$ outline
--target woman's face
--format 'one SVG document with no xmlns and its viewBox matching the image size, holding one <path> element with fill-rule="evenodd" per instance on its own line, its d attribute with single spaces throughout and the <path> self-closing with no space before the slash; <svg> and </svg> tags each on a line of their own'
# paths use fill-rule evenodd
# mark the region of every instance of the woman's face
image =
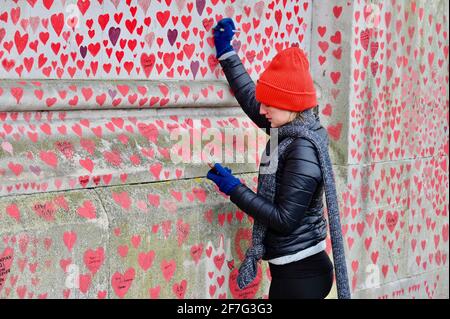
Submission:
<svg viewBox="0 0 450 319">
<path fill-rule="evenodd" d="M 260 114 L 265 116 L 270 122 L 272 127 L 276 128 L 281 126 L 291 121 L 295 118 L 295 112 L 290 111 L 276 108 L 261 103 L 260 110 Z"/>
</svg>

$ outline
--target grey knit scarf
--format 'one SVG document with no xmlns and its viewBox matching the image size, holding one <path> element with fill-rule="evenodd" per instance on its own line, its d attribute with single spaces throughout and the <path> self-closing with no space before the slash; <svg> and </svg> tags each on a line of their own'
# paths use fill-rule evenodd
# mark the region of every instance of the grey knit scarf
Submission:
<svg viewBox="0 0 450 319">
<path fill-rule="evenodd" d="M 324 139 L 310 128 L 320 119 L 313 112 L 311 108 L 303 112 L 303 120 L 298 118 L 276 129 L 271 129 L 271 132 L 276 131 L 279 143 L 275 151 L 270 150 L 270 154 L 267 156 L 267 148 L 270 147 L 269 141 L 261 158 L 261 164 L 259 169 L 258 186 L 257 194 L 262 196 L 274 203 L 276 183 L 276 170 L 278 163 L 282 158 L 288 145 L 298 137 L 303 137 L 311 141 L 316 147 L 318 151 L 319 159 L 325 186 L 325 191 L 330 231 L 338 297 L 340 299 L 350 299 L 351 295 L 349 286 L 340 219 L 338 203 L 332 166 L 328 151 L 328 138 Z M 243 289 L 255 279 L 259 260 L 263 257 L 265 250 L 263 243 L 267 229 L 267 227 L 254 219 L 252 235 L 252 244 L 247 251 L 245 258 L 239 269 L 238 282 L 239 289 Z M 274 138 L 271 133 L 271 140 Z M 270 164 L 268 166 L 262 163 Z"/>
</svg>

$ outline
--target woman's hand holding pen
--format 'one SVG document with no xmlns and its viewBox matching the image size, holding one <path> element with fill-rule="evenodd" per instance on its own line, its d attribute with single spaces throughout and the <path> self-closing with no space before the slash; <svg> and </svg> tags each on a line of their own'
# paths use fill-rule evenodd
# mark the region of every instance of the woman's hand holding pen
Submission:
<svg viewBox="0 0 450 319">
<path fill-rule="evenodd" d="M 215 47 L 216 47 L 216 57 L 218 58 L 225 53 L 229 52 L 234 50 L 231 45 L 231 41 L 236 31 L 234 23 L 231 18 L 224 18 L 217 23 L 213 30 Z"/>
<path fill-rule="evenodd" d="M 233 175 L 231 170 L 227 167 L 223 167 L 217 163 L 213 165 L 209 164 L 211 168 L 207 174 L 207 178 L 211 180 L 219 187 L 220 191 L 226 194 L 226 195 L 230 195 L 233 189 L 238 186 L 242 184 L 240 180 Z"/>
</svg>

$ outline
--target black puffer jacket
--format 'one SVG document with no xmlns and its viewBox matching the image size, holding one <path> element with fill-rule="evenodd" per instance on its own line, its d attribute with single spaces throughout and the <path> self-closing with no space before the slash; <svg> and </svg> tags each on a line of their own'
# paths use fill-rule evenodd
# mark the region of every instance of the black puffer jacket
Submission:
<svg viewBox="0 0 450 319">
<path fill-rule="evenodd" d="M 233 190 L 230 196 L 230 200 L 246 213 L 255 219 L 267 225 L 268 229 L 264 242 L 266 250 L 264 260 L 295 254 L 300 251 L 317 244 L 325 239 L 327 234 L 327 225 L 323 215 L 323 199 L 324 185 L 317 152 L 313 144 L 305 138 L 297 138 L 287 147 L 284 158 L 279 162 L 276 176 L 277 186 L 274 203 L 256 194 L 245 185 L 240 185 Z M 245 69 L 238 55 L 233 55 L 220 62 L 223 70 L 239 104 L 255 124 L 269 132 L 271 123 L 259 113 L 260 105 L 255 98 L 255 85 Z M 313 129 L 319 134 L 328 134 L 317 119 L 317 123 Z"/>
</svg>

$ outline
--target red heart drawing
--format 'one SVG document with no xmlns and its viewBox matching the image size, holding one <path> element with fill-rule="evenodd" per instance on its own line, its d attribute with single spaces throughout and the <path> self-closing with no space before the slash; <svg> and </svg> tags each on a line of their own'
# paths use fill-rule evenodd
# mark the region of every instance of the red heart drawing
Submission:
<svg viewBox="0 0 450 319">
<path fill-rule="evenodd" d="M 153 175 L 155 179 L 159 180 L 160 179 L 160 175 L 162 168 L 162 164 L 160 163 L 155 163 L 150 167 L 150 171 Z"/>
<path fill-rule="evenodd" d="M 397 223 L 398 219 L 398 212 L 391 213 L 389 210 L 386 215 L 386 224 L 390 232 L 392 233 Z"/>
<path fill-rule="evenodd" d="M 20 222 L 20 213 L 19 209 L 16 204 L 12 204 L 6 207 L 6 213 L 13 218 L 18 222 Z"/>
<path fill-rule="evenodd" d="M 69 251 L 70 253 L 77 239 L 77 235 L 76 232 L 72 231 L 68 231 L 63 234 L 63 240 L 65 245 Z"/>
<path fill-rule="evenodd" d="M 38 203 L 37 203 L 33 205 L 33 209 L 37 215 L 43 218 L 47 221 L 54 221 L 55 217 L 56 208 L 54 207 L 53 202 L 48 201 L 50 202 Z"/>
<path fill-rule="evenodd" d="M 137 249 L 139 246 L 141 242 L 141 236 L 139 235 L 133 235 L 131 239 L 132 245 Z"/>
<path fill-rule="evenodd" d="M 138 262 L 141 268 L 145 271 L 146 271 L 150 268 L 151 268 L 155 255 L 155 251 L 151 250 L 146 253 L 143 252 L 138 254 Z"/>
<path fill-rule="evenodd" d="M 80 274 L 79 277 L 79 288 L 82 293 L 86 294 L 88 291 L 90 287 L 92 282 L 92 278 L 91 274 L 87 273 L 89 274 Z"/>
<path fill-rule="evenodd" d="M 157 127 L 153 124 L 138 123 L 138 127 L 139 133 L 143 135 L 145 137 L 151 142 L 156 144 L 158 139 L 159 131 Z"/>
<path fill-rule="evenodd" d="M 112 197 L 114 201 L 124 209 L 127 210 L 129 210 L 131 206 L 131 200 L 129 196 L 128 192 L 124 192 L 118 193 L 112 192 Z"/>
<path fill-rule="evenodd" d="M 123 298 L 127 293 L 133 282 L 135 277 L 135 272 L 134 268 L 128 268 L 124 274 L 117 272 L 114 273 L 111 279 L 111 284 L 115 293 L 119 298 Z"/>
<path fill-rule="evenodd" d="M 149 289 L 149 294 L 151 299 L 158 299 L 159 297 L 161 287 L 159 285 L 155 287 Z"/>
<path fill-rule="evenodd" d="M 207 195 L 205 189 L 201 188 L 193 188 L 192 190 L 195 195 L 199 200 L 200 202 L 205 203 Z"/>
<path fill-rule="evenodd" d="M 176 270 L 176 264 L 174 260 L 166 261 L 164 258 L 161 263 L 161 270 L 166 281 L 167 282 L 169 282 L 173 276 Z"/>
<path fill-rule="evenodd" d="M 235 250 L 237 254 L 239 259 L 242 261 L 244 260 L 245 254 L 242 250 L 241 246 L 241 242 L 244 241 L 248 241 L 248 246 L 246 247 L 250 246 L 252 238 L 252 232 L 250 228 L 239 228 L 236 233 L 235 236 L 235 240 L 234 242 L 235 246 Z"/>
<path fill-rule="evenodd" d="M 79 216 L 89 219 L 93 219 L 97 217 L 96 214 L 96 208 L 94 204 L 89 200 L 85 200 L 83 203 L 83 205 L 81 207 L 77 208 L 77 212 Z"/>
<path fill-rule="evenodd" d="M 62 13 L 56 14 L 56 13 L 52 15 L 51 16 L 50 20 L 53 28 L 57 35 L 60 36 L 63 28 L 64 26 L 64 14 Z M 44 3 L 46 2 L 50 2 L 49 0 L 48 1 L 44 1 Z"/>
<path fill-rule="evenodd" d="M 14 252 L 12 248 L 8 247 L 4 249 L 4 250 L 0 256 L 0 265 L 2 265 L 2 267 L 0 273 L 0 291 L 1 291 L 6 281 L 7 276 L 10 272 L 11 266 L 13 262 L 14 256 Z"/>
<path fill-rule="evenodd" d="M 103 247 L 99 247 L 95 250 L 89 249 L 84 253 L 84 262 L 87 268 L 94 274 L 99 270 L 103 263 L 105 258 L 104 252 L 104 248 Z"/>
<path fill-rule="evenodd" d="M 231 272 L 229 278 L 229 285 L 230 291 L 234 299 L 253 299 L 255 296 L 260 286 L 262 277 L 262 272 L 261 267 L 262 266 L 258 265 L 257 275 L 253 281 L 245 288 L 241 290 L 238 286 L 237 282 L 238 272 L 238 268 L 234 268 Z"/>
<path fill-rule="evenodd" d="M 84 159 L 80 159 L 79 161 L 80 165 L 91 173 L 92 173 L 94 167 L 94 163 L 90 158 L 86 158 Z"/>
<path fill-rule="evenodd" d="M 218 255 L 214 256 L 213 260 L 215 265 L 220 272 L 224 263 L 225 259 L 225 254 L 223 253 L 220 255 Z"/>
<path fill-rule="evenodd" d="M 203 244 L 199 244 L 197 245 L 193 245 L 190 250 L 191 256 L 195 263 L 195 264 L 199 264 L 198 263 L 201 257 L 203 250 Z"/>
<path fill-rule="evenodd" d="M 180 283 L 176 283 L 172 286 L 172 290 L 175 295 L 178 299 L 183 299 L 185 295 L 187 286 L 187 282 L 184 278 Z"/>
<path fill-rule="evenodd" d="M 189 235 L 190 225 L 187 223 L 183 223 L 182 219 L 179 219 L 177 222 L 177 238 L 178 246 L 180 247 L 183 243 L 187 239 Z"/>
<path fill-rule="evenodd" d="M 45 162 L 48 165 L 56 169 L 56 168 L 58 164 L 58 159 L 56 155 L 53 151 L 40 151 L 40 156 L 41 160 Z"/>
</svg>

